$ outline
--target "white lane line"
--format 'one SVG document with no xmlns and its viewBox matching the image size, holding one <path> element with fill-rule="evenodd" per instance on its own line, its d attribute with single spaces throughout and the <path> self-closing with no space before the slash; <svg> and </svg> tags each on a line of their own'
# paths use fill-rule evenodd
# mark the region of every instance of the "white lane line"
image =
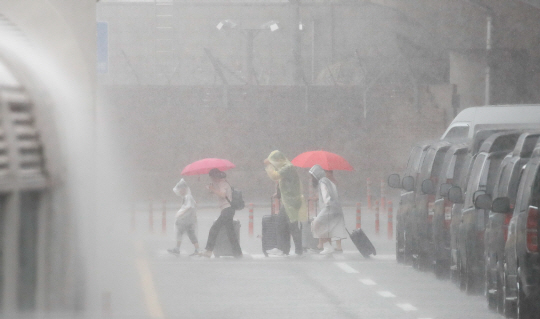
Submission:
<svg viewBox="0 0 540 319">
<path fill-rule="evenodd" d="M 381 296 L 387 298 L 395 298 L 396 296 L 392 293 L 388 291 L 378 291 L 377 293 Z"/>
<path fill-rule="evenodd" d="M 396 304 L 398 307 L 405 311 L 414 311 L 418 310 L 417 308 L 410 304 L 406 303 L 402 304 Z"/>
<path fill-rule="evenodd" d="M 335 265 L 337 266 L 347 273 L 358 273 L 358 271 L 353 268 L 346 263 L 344 262 L 336 262 Z"/>
<path fill-rule="evenodd" d="M 376 282 L 372 281 L 374 280 L 368 279 L 359 279 L 359 281 L 365 285 L 371 286 L 376 285 Z"/>
</svg>

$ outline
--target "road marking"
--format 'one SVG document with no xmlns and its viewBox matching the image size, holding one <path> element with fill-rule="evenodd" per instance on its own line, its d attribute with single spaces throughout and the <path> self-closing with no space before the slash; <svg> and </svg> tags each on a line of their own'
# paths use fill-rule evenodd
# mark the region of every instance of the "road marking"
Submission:
<svg viewBox="0 0 540 319">
<path fill-rule="evenodd" d="M 396 304 L 398 307 L 405 311 L 414 311 L 418 310 L 417 308 L 410 304 L 406 303 L 402 304 Z"/>
<path fill-rule="evenodd" d="M 143 290 L 144 297 L 148 312 L 151 318 L 164 318 L 164 314 L 160 304 L 159 300 L 150 268 L 149 264 L 147 259 L 143 257 L 137 257 L 136 262 L 137 269 L 139 274 Z M 144 249 L 141 242 L 137 241 L 136 244 L 137 256 L 143 256 Z"/>
<path fill-rule="evenodd" d="M 359 281 L 365 285 L 371 286 L 376 285 L 376 282 L 372 281 L 374 280 L 368 279 L 359 279 Z"/>
<path fill-rule="evenodd" d="M 336 265 L 340 268 L 347 273 L 358 273 L 358 271 L 353 268 L 346 263 L 344 262 L 336 262 L 335 265 Z"/>
<path fill-rule="evenodd" d="M 392 298 L 397 297 L 394 294 L 388 291 L 378 291 L 377 293 L 381 296 L 387 298 Z"/>
</svg>

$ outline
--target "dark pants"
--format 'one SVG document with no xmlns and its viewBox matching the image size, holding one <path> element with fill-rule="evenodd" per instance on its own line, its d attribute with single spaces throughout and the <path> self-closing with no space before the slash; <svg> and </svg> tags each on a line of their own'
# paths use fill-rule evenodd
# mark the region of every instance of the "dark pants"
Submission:
<svg viewBox="0 0 540 319">
<path fill-rule="evenodd" d="M 289 254 L 291 246 L 290 237 L 292 236 L 295 247 L 295 253 L 300 256 L 303 252 L 301 230 L 298 221 L 290 222 L 289 218 L 283 206 L 281 206 L 280 211 L 278 216 L 277 231 L 277 248 L 281 250 L 285 254 Z"/>
<path fill-rule="evenodd" d="M 235 210 L 229 207 L 222 210 L 220 215 L 214 223 L 210 229 L 207 243 L 206 248 L 207 251 L 213 251 L 219 231 L 220 231 L 221 227 L 226 227 L 227 235 L 232 246 L 234 256 L 242 256 L 242 251 L 240 246 L 239 241 L 235 233 L 233 221 Z"/>
</svg>

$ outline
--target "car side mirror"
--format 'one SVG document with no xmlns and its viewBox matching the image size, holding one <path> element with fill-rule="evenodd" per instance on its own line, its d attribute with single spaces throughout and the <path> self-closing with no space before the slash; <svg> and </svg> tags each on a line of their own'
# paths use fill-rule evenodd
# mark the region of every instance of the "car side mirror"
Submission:
<svg viewBox="0 0 540 319">
<path fill-rule="evenodd" d="M 402 185 L 404 190 L 409 192 L 414 190 L 415 188 L 415 181 L 413 177 L 411 176 L 407 176 L 403 178 Z"/>
<path fill-rule="evenodd" d="M 461 188 L 457 186 L 454 186 L 450 188 L 448 192 L 448 197 L 450 201 L 457 204 L 461 204 L 464 202 L 463 198 L 463 194 Z"/>
<path fill-rule="evenodd" d="M 448 197 L 448 193 L 449 191 L 452 186 L 452 184 L 446 183 L 442 184 L 441 184 L 439 192 L 442 197 Z"/>
<path fill-rule="evenodd" d="M 426 194 L 431 195 L 435 194 L 435 186 L 432 180 L 431 179 L 427 179 L 423 181 L 421 187 L 423 193 Z"/>
<path fill-rule="evenodd" d="M 479 194 L 474 201 L 475 208 L 478 209 L 483 209 L 487 210 L 491 209 L 492 204 L 492 200 L 490 195 L 486 194 Z"/>
<path fill-rule="evenodd" d="M 392 188 L 402 188 L 400 175 L 398 174 L 391 174 L 388 178 L 388 185 Z"/>
<path fill-rule="evenodd" d="M 507 197 L 499 197 L 494 200 L 491 208 L 492 212 L 505 214 L 511 212 L 510 199 Z"/>
</svg>

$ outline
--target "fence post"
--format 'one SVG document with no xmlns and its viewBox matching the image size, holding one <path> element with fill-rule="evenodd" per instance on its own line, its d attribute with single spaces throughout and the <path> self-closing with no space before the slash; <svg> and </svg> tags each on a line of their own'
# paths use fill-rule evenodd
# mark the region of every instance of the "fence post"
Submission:
<svg viewBox="0 0 540 319">
<path fill-rule="evenodd" d="M 152 234 L 153 232 L 153 200 L 150 200 L 149 211 L 149 230 Z"/>
<path fill-rule="evenodd" d="M 166 232 L 167 225 L 166 210 L 166 200 L 163 200 L 163 204 L 162 219 L 162 233 L 165 234 Z"/>
<path fill-rule="evenodd" d="M 375 231 L 378 236 L 380 229 L 379 209 L 379 202 L 377 201 L 375 201 Z"/>
<path fill-rule="evenodd" d="M 371 186 L 371 180 L 368 176 L 367 181 L 367 205 L 368 211 L 369 213 L 372 209 L 372 203 Z"/>
<path fill-rule="evenodd" d="M 253 203 L 250 203 L 249 206 L 249 228 L 248 226 L 249 233 L 249 237 L 252 238 L 253 236 L 253 231 L 254 213 L 254 207 Z"/>
<path fill-rule="evenodd" d="M 361 227 L 361 202 L 359 202 L 357 203 L 356 218 L 356 229 L 362 228 Z"/>
<path fill-rule="evenodd" d="M 393 237 L 393 206 L 392 201 L 388 201 L 388 239 L 392 239 Z"/>
</svg>

